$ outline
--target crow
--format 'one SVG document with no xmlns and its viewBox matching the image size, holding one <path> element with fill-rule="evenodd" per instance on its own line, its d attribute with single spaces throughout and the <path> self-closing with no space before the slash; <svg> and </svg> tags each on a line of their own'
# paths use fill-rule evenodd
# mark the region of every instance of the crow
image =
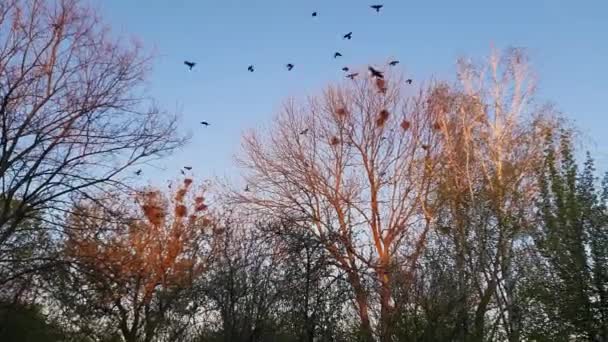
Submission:
<svg viewBox="0 0 608 342">
<path fill-rule="evenodd" d="M 286 67 L 288 71 L 291 71 L 294 67 L 295 66 L 291 63 L 287 63 L 289 64 L 286 64 Z"/>
<path fill-rule="evenodd" d="M 309 129 L 307 128 L 303 130 L 298 134 L 303 135 L 304 135 L 308 133 Z"/>
<path fill-rule="evenodd" d="M 184 166 L 183 168 L 187 170 L 192 170 L 192 167 L 190 166 Z"/>
<path fill-rule="evenodd" d="M 334 58 L 341 57 L 342 57 L 342 54 L 339 52 L 335 52 L 334 57 Z"/>
<path fill-rule="evenodd" d="M 347 75 L 346 76 L 346 77 L 351 79 L 352 80 L 356 79 L 354 78 L 358 76 L 358 73 L 352 73 Z"/>
<path fill-rule="evenodd" d="M 185 61 L 184 60 L 184 64 L 189 67 L 189 70 L 193 70 L 192 69 L 196 64 L 195 62 Z"/>
<path fill-rule="evenodd" d="M 343 36 L 343 39 L 348 39 L 348 40 L 352 39 L 352 34 L 354 33 L 350 32 L 346 34 Z"/>
<path fill-rule="evenodd" d="M 253 65 L 249 65 L 247 69 L 248 71 L 253 72 L 254 72 L 254 66 Z"/>
<path fill-rule="evenodd" d="M 393 66 L 397 66 L 395 65 L 399 64 L 399 61 L 398 60 L 394 60 L 388 63 L 390 64 L 388 65 Z"/>
<path fill-rule="evenodd" d="M 383 73 L 383 72 L 377 70 L 370 66 L 368 68 L 372 76 L 372 77 L 381 78 L 381 79 L 384 78 Z"/>
<path fill-rule="evenodd" d="M 380 12 L 380 9 L 384 6 L 380 4 L 381 5 L 371 5 L 370 7 L 375 10 L 377 11 L 375 12 Z"/>
<path fill-rule="evenodd" d="M 138 169 L 135 173 L 135 175 L 140 176 L 142 174 L 142 170 L 140 169 Z"/>
<path fill-rule="evenodd" d="M 211 125 L 208 123 L 209 122 L 203 121 L 199 123 L 202 125 L 207 126 Z"/>
<path fill-rule="evenodd" d="M 318 14 L 316 11 L 314 12 L 312 12 L 312 17 L 316 17 Z"/>
<path fill-rule="evenodd" d="M 185 174 L 184 170 L 180 170 L 181 174 L 184 175 L 185 175 Z"/>
<path fill-rule="evenodd" d="M 408 84 L 412 84 L 413 80 L 411 79 L 407 79 L 406 82 Z"/>
<path fill-rule="evenodd" d="M 349 68 L 348 67 L 344 67 L 343 66 L 342 71 L 347 72 L 349 71 Z"/>
</svg>

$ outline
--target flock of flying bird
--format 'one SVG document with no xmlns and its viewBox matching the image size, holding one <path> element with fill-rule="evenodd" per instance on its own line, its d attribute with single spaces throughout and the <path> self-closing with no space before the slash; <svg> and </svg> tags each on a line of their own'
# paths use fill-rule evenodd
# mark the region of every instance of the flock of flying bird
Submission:
<svg viewBox="0 0 608 342">
<path fill-rule="evenodd" d="M 377 80 L 384 80 L 384 72 L 374 68 L 375 67 L 369 66 L 368 67 L 371 77 Z M 196 66 L 196 62 L 186 60 L 184 63 L 188 68 L 188 70 L 192 70 Z M 369 7 L 378 13 L 385 6 L 381 4 L 374 5 L 370 5 Z M 356 72 L 348 73 L 345 77 L 353 80 L 360 74 Z M 346 40 L 351 40 L 353 36 L 353 32 L 348 32 L 341 37 Z M 291 71 L 295 66 L 293 63 L 287 63 L 285 66 L 287 71 Z M 393 60 L 388 63 L 389 66 L 395 66 L 400 63 L 398 60 Z M 182 175 L 186 175 L 184 170 L 191 170 L 192 166 L 184 166 L 181 171 Z M 255 72 L 255 65 L 249 65 L 246 69 L 250 72 Z M 332 58 L 336 59 L 343 56 L 340 52 L 335 52 Z M 208 126 L 211 124 L 206 121 L 201 121 L 200 124 L 204 126 Z M 345 66 L 341 70 L 344 72 L 350 72 L 349 68 Z M 138 176 L 142 174 L 142 170 L 140 169 L 134 173 Z M 317 17 L 319 12 L 312 12 L 312 17 Z M 407 79 L 405 83 L 412 84 L 412 79 Z M 308 130 L 307 128 L 299 134 L 306 134 Z M 245 190 L 246 191 L 250 190 L 249 189 L 248 185 Z"/>
</svg>

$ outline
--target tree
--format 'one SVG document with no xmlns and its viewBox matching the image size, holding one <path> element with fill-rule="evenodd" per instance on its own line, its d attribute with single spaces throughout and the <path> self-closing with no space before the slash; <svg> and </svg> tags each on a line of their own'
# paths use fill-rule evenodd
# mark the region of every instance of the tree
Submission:
<svg viewBox="0 0 608 342">
<path fill-rule="evenodd" d="M 542 146 L 538 142 L 544 132 L 554 130 L 555 122 L 545 108 L 530 106 L 534 98 L 534 85 L 524 52 L 519 49 L 509 49 L 502 55 L 494 52 L 485 63 L 472 63 L 461 59 L 459 65 L 459 84 L 453 87 L 438 88 L 431 98 L 441 112 L 438 128 L 442 131 L 443 138 L 440 150 L 441 167 L 438 173 L 439 183 L 437 196 L 440 202 L 437 239 L 454 262 L 456 301 L 454 308 L 457 316 L 452 337 L 458 341 L 469 340 L 481 341 L 495 336 L 502 331 L 506 340 L 519 341 L 520 319 L 517 294 L 518 287 L 517 258 L 535 220 L 533 210 L 538 187 L 536 171 L 542 160 Z M 488 318 L 490 311 L 498 312 Z"/>
<path fill-rule="evenodd" d="M 434 219 L 434 205 L 432 196 L 432 177 L 437 161 L 435 157 L 439 132 L 433 129 L 434 117 L 425 99 L 427 92 L 422 92 L 416 96 L 405 97 L 401 78 L 387 75 L 386 80 L 366 79 L 327 89 L 322 96 L 310 99 L 307 105 L 299 106 L 292 102 L 286 104 L 268 134 L 252 133 L 244 138 L 244 156 L 242 161 L 248 172 L 246 178 L 252 191 L 238 194 L 238 199 L 263 212 L 278 218 L 294 218 L 297 225 L 307 228 L 323 246 L 339 268 L 345 272 L 354 295 L 364 339 L 373 340 L 371 309 L 374 297 L 372 289 L 378 284 L 380 315 L 379 334 L 384 341 L 390 338 L 390 323 L 393 308 L 391 294 L 391 266 L 398 249 L 408 250 L 410 266 L 421 253 L 430 222 Z"/>
<path fill-rule="evenodd" d="M 114 212 L 122 218 L 116 222 L 94 204 L 81 204 L 70 217 L 71 233 L 62 250 L 69 265 L 56 280 L 56 288 L 65 290 L 56 291 L 55 295 L 66 308 L 69 317 L 74 317 L 82 329 L 93 334 L 98 332 L 97 328 L 106 326 L 103 335 L 118 328 L 126 342 L 151 341 L 159 335 L 173 341 L 181 336 L 198 313 L 198 301 L 192 287 L 196 280 L 205 274 L 214 250 L 214 233 L 212 220 L 206 215 L 207 207 L 202 193 L 192 194 L 192 180 L 187 178 L 175 191 L 173 197 L 169 199 L 160 190 L 148 190 L 137 194 L 136 201 L 139 208 L 133 208 L 126 203 L 114 203 Z"/>
<path fill-rule="evenodd" d="M 7 0 L 0 3 L 0 188 L 2 194 L 0 204 L 0 249 L 4 252 L 17 240 L 31 233 L 21 223 L 43 212 L 48 223 L 70 208 L 72 198 L 93 198 L 97 192 L 108 191 L 107 187 L 121 185 L 125 170 L 136 163 L 145 161 L 163 152 L 169 151 L 180 145 L 183 140 L 175 137 L 175 120 L 157 109 L 138 92 L 149 65 L 149 58 L 143 55 L 138 44 L 127 44 L 112 37 L 92 10 L 77 0 L 46 1 L 42 0 Z"/>
<path fill-rule="evenodd" d="M 552 328 L 566 337 L 576 337 L 591 341 L 602 341 L 608 338 L 608 333 L 606 289 L 608 285 L 606 273 L 608 218 L 605 199 L 595 189 L 596 178 L 592 159 L 588 156 L 583 171 L 579 172 L 573 154 L 571 132 L 563 129 L 557 139 L 552 135 L 547 134 L 545 160 L 540 172 L 541 194 L 539 201 L 539 216 L 541 221 L 535 236 L 538 261 L 534 270 L 539 276 L 535 278 L 529 293 L 530 298 L 540 305 L 540 314 L 551 323 L 532 327 L 531 334 L 538 334 Z"/>
</svg>

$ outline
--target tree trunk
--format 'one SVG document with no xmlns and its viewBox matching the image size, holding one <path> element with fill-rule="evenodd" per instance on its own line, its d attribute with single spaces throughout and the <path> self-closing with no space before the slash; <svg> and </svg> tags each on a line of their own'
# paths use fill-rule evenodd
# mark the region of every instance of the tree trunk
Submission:
<svg viewBox="0 0 608 342">
<path fill-rule="evenodd" d="M 360 319 L 360 333 L 361 341 L 366 342 L 374 342 L 374 339 L 369 316 L 368 300 L 368 296 L 362 284 L 358 274 L 352 272 L 348 272 L 348 277 L 354 292 L 357 305 L 358 312 Z"/>
</svg>

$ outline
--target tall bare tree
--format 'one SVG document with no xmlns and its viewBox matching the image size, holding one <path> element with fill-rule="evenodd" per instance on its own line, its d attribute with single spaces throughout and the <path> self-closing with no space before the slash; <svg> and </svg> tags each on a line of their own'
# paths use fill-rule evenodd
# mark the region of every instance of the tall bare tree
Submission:
<svg viewBox="0 0 608 342">
<path fill-rule="evenodd" d="M 179 146 L 182 141 L 175 136 L 175 119 L 158 110 L 138 92 L 148 68 L 150 59 L 142 53 L 140 46 L 115 39 L 89 7 L 77 0 L 7 0 L 0 2 L 0 193 L 0 266 L 20 234 L 30 234 L 21 223 L 44 210 L 48 213 L 68 209 L 71 196 L 86 197 L 108 185 L 119 185 L 128 167 Z"/>
<path fill-rule="evenodd" d="M 436 151 L 440 131 L 433 129 L 435 119 L 425 98 L 429 91 L 422 91 L 412 96 L 406 95 L 405 82 L 400 77 L 387 75 L 385 79 L 367 78 L 328 88 L 321 96 L 311 98 L 306 104 L 287 103 L 269 131 L 248 134 L 243 140 L 245 155 L 241 160 L 247 171 L 246 179 L 250 190 L 239 194 L 239 199 L 266 213 L 282 217 L 296 218 L 299 225 L 307 227 L 322 244 L 334 261 L 346 274 L 353 291 L 364 337 L 370 341 L 373 337 L 372 318 L 375 294 L 372 288 L 378 287 L 380 313 L 378 318 L 380 323 L 379 334 L 382 339 L 388 339 L 392 304 L 390 283 L 392 262 L 397 251 L 405 245 L 410 257 L 410 264 L 421 252 L 430 223 L 434 218 L 434 204 L 431 195 L 433 173 L 437 164 Z"/>
</svg>

